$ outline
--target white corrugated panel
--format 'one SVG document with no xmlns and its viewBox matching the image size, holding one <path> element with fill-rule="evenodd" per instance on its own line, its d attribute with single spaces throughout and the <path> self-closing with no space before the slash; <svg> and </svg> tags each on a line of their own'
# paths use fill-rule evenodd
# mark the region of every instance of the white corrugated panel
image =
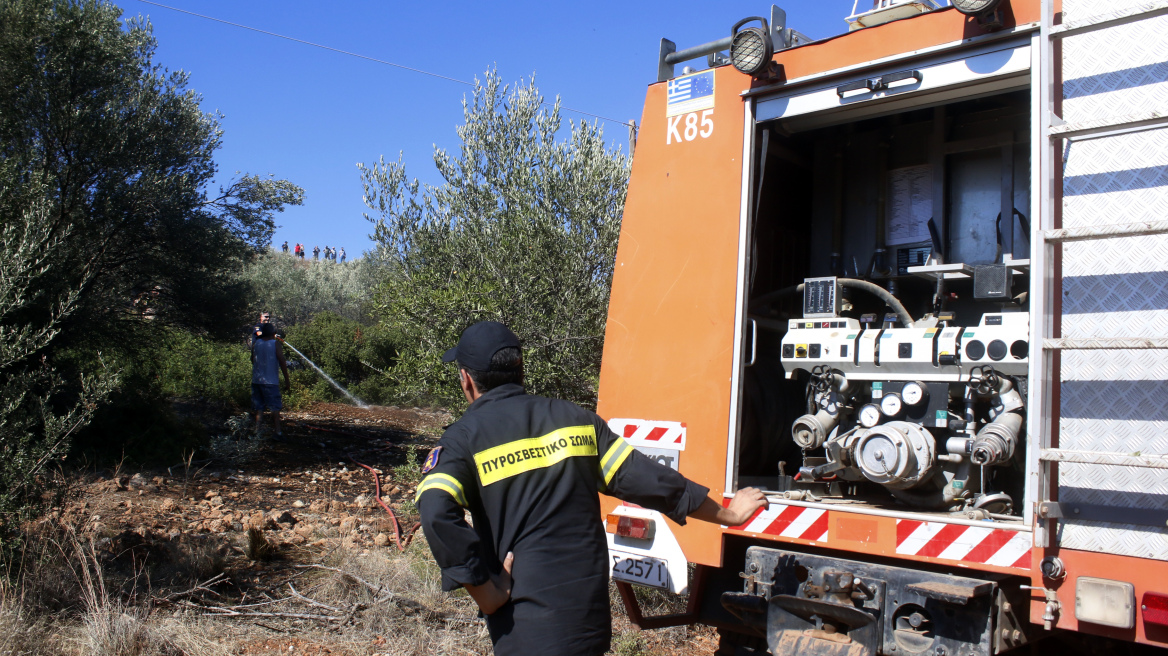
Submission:
<svg viewBox="0 0 1168 656">
<path fill-rule="evenodd" d="M 1121 453 L 1168 453 L 1168 350 L 1117 350 L 1113 351 L 1067 351 L 1062 354 L 1059 433 L 1059 449 Z M 1070 338 L 1168 337 L 1168 235 L 1070 242 L 1063 247 L 1062 337 Z M 1071 124 L 1168 110 L 1167 17 L 1160 17 L 1066 38 L 1063 49 L 1063 119 Z M 1067 143 L 1064 150 L 1063 228 L 1076 228 L 1162 220 L 1168 216 L 1168 128 Z M 1162 470 L 1065 463 L 1059 465 L 1059 501 L 1129 508 L 1168 509 L 1168 478 Z M 1069 520 L 1059 523 L 1059 543 L 1066 548 L 1168 560 L 1167 528 Z M 1064 23 L 1146 5 L 1146 0 L 1064 0 Z"/>
</svg>

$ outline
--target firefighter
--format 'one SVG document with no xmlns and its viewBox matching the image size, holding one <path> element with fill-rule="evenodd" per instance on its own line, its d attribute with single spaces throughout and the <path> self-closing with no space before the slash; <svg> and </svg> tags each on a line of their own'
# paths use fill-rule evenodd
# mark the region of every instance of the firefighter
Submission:
<svg viewBox="0 0 1168 656">
<path fill-rule="evenodd" d="M 445 362 L 457 361 L 460 385 L 470 405 L 461 419 L 449 427 L 426 459 L 416 497 L 425 533 L 440 570 L 444 591 L 465 587 L 486 617 L 496 655 L 601 655 L 609 649 L 611 632 L 608 586 L 608 554 L 597 491 L 661 512 L 681 525 L 687 517 L 727 525 L 743 525 L 767 500 L 755 488 L 740 489 L 726 509 L 709 495 L 709 490 L 641 454 L 612 432 L 598 415 L 568 402 L 526 394 L 523 385 L 523 361 L 518 337 L 498 322 L 479 322 L 464 330 L 457 345 L 442 356 Z M 464 517 L 469 509 L 474 528 Z"/>
</svg>

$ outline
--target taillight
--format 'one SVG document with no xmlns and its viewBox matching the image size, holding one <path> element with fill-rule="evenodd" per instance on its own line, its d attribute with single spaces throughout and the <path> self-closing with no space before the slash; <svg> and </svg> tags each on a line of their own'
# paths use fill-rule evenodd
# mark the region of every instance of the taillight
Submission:
<svg viewBox="0 0 1168 656">
<path fill-rule="evenodd" d="M 1153 624 L 1163 626 L 1168 626 L 1168 594 L 1152 592 L 1145 592 L 1141 601 L 1141 611 L 1144 624 Z"/>
<path fill-rule="evenodd" d="M 618 514 L 607 514 L 606 519 L 606 531 L 627 538 L 647 540 L 653 539 L 655 528 L 653 519 L 634 517 Z"/>
</svg>

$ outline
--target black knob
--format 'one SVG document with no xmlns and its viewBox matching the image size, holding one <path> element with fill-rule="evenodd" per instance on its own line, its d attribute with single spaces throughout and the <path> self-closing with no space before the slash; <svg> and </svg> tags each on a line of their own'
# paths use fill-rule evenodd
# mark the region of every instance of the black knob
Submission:
<svg viewBox="0 0 1168 656">
<path fill-rule="evenodd" d="M 986 350 L 985 345 L 980 340 L 971 340 L 966 345 L 965 351 L 966 357 L 970 360 L 979 360 L 984 357 Z"/>
<path fill-rule="evenodd" d="M 1005 342 L 1001 340 L 993 340 L 988 346 L 987 352 L 990 358 L 995 361 L 1000 361 L 1005 358 L 1008 352 L 1008 348 Z"/>
</svg>

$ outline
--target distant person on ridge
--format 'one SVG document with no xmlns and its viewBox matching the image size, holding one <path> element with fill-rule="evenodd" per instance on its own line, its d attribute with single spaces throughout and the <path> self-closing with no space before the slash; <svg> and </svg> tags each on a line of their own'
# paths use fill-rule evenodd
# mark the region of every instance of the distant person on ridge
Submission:
<svg viewBox="0 0 1168 656">
<path fill-rule="evenodd" d="M 340 247 L 340 262 L 344 264 L 346 257 L 346 253 L 344 247 Z"/>
<path fill-rule="evenodd" d="M 313 252 L 314 254 L 314 261 L 319 259 L 320 250 L 321 250 L 319 246 L 314 246 Z"/>
<path fill-rule="evenodd" d="M 289 246 L 287 241 L 285 240 L 282 245 L 282 252 L 286 255 L 289 251 Z"/>
<path fill-rule="evenodd" d="M 264 407 L 271 410 L 277 439 L 282 439 L 281 419 L 282 401 L 279 380 L 279 372 L 283 371 L 285 392 L 290 390 L 290 379 L 286 361 L 281 343 L 275 339 L 276 335 L 275 327 L 270 323 L 261 323 L 254 335 L 255 339 L 251 351 L 253 370 L 251 393 L 252 406 L 254 413 L 256 433 L 259 432 Z"/>
</svg>

